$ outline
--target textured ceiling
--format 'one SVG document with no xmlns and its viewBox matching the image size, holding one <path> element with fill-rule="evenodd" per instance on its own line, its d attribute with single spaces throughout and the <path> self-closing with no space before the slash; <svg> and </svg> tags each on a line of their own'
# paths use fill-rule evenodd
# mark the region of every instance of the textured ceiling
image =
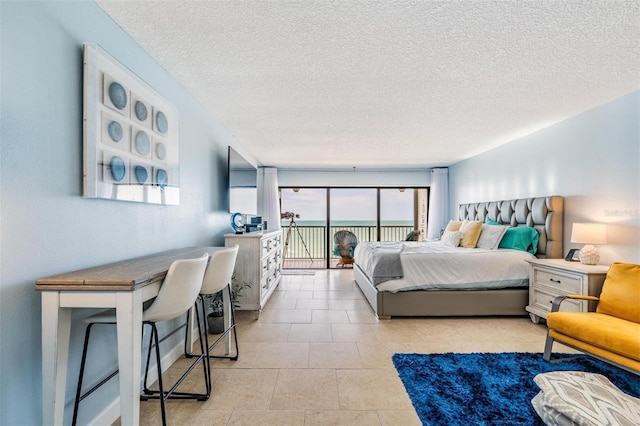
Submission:
<svg viewBox="0 0 640 426">
<path fill-rule="evenodd" d="M 261 164 L 289 168 L 411 168 L 449 165 L 607 102 L 640 88 L 640 3 L 636 1 L 472 1 L 443 2 L 423 1 L 123 1 L 97 0 L 98 4 L 219 121 Z"/>
</svg>

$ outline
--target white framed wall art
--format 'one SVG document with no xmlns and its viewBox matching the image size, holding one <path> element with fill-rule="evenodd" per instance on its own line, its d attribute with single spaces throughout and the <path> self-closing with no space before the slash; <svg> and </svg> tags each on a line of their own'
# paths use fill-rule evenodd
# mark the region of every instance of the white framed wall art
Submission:
<svg viewBox="0 0 640 426">
<path fill-rule="evenodd" d="M 84 79 L 83 108 L 83 197 L 108 199 L 170 205 L 179 205 L 179 150 L 178 113 L 175 107 L 138 77 L 95 44 L 83 44 Z"/>
</svg>

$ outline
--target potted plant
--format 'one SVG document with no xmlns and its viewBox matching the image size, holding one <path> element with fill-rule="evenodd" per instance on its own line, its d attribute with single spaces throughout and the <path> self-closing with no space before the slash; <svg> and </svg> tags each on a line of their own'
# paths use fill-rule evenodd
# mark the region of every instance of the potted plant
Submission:
<svg viewBox="0 0 640 426">
<path fill-rule="evenodd" d="M 223 291 L 227 291 L 224 289 L 217 293 L 204 296 L 210 311 L 207 317 L 208 325 L 208 329 L 211 334 L 221 334 L 224 330 L 224 322 L 223 318 L 224 314 Z M 251 284 L 244 282 L 241 283 L 236 280 L 235 273 L 232 277 L 231 294 L 231 301 L 232 309 L 239 307 L 238 300 L 241 296 L 242 291 L 246 288 L 251 288 Z"/>
</svg>

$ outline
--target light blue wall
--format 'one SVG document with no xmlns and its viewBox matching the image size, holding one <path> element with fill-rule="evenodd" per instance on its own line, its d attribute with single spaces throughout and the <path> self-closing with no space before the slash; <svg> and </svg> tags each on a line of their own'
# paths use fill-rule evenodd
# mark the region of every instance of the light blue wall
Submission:
<svg viewBox="0 0 640 426">
<path fill-rule="evenodd" d="M 0 202 L 0 375 L 0 425 L 33 425 L 41 423 L 41 335 L 40 296 L 33 288 L 37 278 L 184 246 L 223 245 L 223 234 L 228 231 L 226 175 L 227 145 L 236 145 L 230 135 L 140 47 L 93 2 L 2 2 L 0 6 L 1 29 Z M 82 178 L 82 64 L 81 47 L 83 42 L 97 43 L 178 107 L 180 116 L 181 203 L 174 207 L 81 198 Z M 91 361 L 96 374 L 116 365 L 114 333 L 103 333 L 96 341 Z M 116 380 L 83 404 L 80 422 L 92 418 L 117 396 Z M 69 386 L 75 386 L 82 330 L 77 320 L 82 314 L 75 314 Z M 67 394 L 67 405 L 72 401 L 70 390 Z"/>
<path fill-rule="evenodd" d="M 552 195 L 565 196 L 564 236 L 565 252 L 570 248 L 579 248 L 580 245 L 570 244 L 571 224 L 575 222 L 600 222 L 608 224 L 609 245 L 599 247 L 602 264 L 617 261 L 640 263 L 640 92 L 636 91 L 623 97 L 498 148 L 450 166 L 450 212 L 457 212 L 457 206 L 461 203 Z"/>
</svg>

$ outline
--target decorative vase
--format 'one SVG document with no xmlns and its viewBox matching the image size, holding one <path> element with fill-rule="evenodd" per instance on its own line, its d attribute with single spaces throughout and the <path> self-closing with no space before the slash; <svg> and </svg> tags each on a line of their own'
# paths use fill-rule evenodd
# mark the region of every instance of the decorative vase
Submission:
<svg viewBox="0 0 640 426">
<path fill-rule="evenodd" d="M 224 316 L 216 316 L 213 314 L 209 314 L 207 318 L 208 324 L 208 330 L 210 334 L 221 334 L 224 330 Z"/>
<path fill-rule="evenodd" d="M 587 244 L 581 249 L 579 253 L 579 258 L 582 263 L 588 265 L 595 265 L 599 263 L 600 257 L 598 250 L 596 249 L 594 245 Z"/>
</svg>

